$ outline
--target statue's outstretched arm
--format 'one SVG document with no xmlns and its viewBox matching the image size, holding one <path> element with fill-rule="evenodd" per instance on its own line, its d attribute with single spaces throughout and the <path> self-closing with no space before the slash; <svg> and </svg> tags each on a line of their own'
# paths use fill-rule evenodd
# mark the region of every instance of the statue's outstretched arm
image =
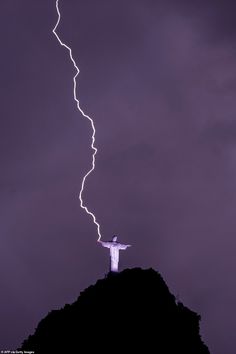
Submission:
<svg viewBox="0 0 236 354">
<path fill-rule="evenodd" d="M 110 242 L 107 242 L 99 241 L 102 245 L 104 247 L 110 248 L 111 246 Z"/>
<path fill-rule="evenodd" d="M 119 249 L 124 250 L 128 248 L 129 247 L 131 247 L 131 245 L 127 245 L 121 244 L 119 245 Z"/>
</svg>

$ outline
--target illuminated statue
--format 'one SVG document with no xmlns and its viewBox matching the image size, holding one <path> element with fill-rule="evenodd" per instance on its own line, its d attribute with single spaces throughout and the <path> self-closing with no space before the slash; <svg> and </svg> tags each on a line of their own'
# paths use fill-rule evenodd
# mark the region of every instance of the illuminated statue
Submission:
<svg viewBox="0 0 236 354">
<path fill-rule="evenodd" d="M 101 241 L 98 241 L 103 245 L 101 246 L 106 247 L 110 249 L 110 271 L 113 272 L 118 272 L 119 255 L 119 251 L 121 250 L 125 250 L 127 248 L 131 246 L 132 245 L 125 245 L 117 242 L 117 236 L 112 237 L 112 241 L 105 242 Z"/>
</svg>

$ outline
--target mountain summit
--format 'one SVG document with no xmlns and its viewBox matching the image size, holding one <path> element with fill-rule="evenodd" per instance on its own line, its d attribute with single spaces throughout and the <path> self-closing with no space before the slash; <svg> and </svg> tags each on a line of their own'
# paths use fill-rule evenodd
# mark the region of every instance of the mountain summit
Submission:
<svg viewBox="0 0 236 354">
<path fill-rule="evenodd" d="M 59 353 L 111 353 L 116 352 L 173 354 L 209 354 L 209 350 L 203 342 L 199 333 L 199 326 L 200 316 L 186 307 L 181 303 L 176 301 L 159 273 L 151 269 L 144 270 L 139 268 L 125 270 L 119 273 L 109 273 L 106 278 L 98 280 L 96 284 L 85 289 L 74 303 L 70 305 L 66 304 L 63 309 L 51 311 L 39 324 L 34 334 L 24 341 L 21 350 L 34 350 L 36 354 Z"/>
</svg>

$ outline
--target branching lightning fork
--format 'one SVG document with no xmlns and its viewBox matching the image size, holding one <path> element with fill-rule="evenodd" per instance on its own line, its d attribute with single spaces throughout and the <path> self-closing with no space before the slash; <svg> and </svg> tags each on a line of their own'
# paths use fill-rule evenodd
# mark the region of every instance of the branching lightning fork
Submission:
<svg viewBox="0 0 236 354">
<path fill-rule="evenodd" d="M 86 179 L 95 168 L 95 157 L 97 153 L 97 149 L 94 144 L 95 144 L 95 139 L 96 131 L 93 119 L 86 114 L 85 114 L 83 110 L 81 109 L 79 100 L 76 93 L 77 84 L 76 80 L 78 75 L 79 75 L 80 71 L 73 57 L 72 53 L 72 49 L 64 43 L 61 40 L 56 31 L 61 19 L 61 14 L 59 8 L 59 0 L 56 0 L 56 8 L 58 16 L 58 19 L 56 24 L 52 32 L 53 32 L 59 42 L 61 46 L 65 47 L 69 52 L 70 58 L 76 71 L 76 73 L 74 77 L 73 76 L 74 88 L 73 86 L 74 99 L 76 103 L 78 109 L 84 117 L 88 119 L 90 122 L 92 129 L 92 138 L 91 149 L 93 150 L 92 159 L 92 167 L 83 177 L 80 191 L 79 196 L 81 209 L 82 207 L 86 212 L 88 214 L 93 218 L 93 221 L 97 228 L 98 236 L 98 240 L 96 241 L 100 241 L 101 237 L 100 226 L 96 219 L 95 215 L 90 211 L 88 209 L 84 204 L 82 197 L 83 192 L 85 185 Z"/>
</svg>

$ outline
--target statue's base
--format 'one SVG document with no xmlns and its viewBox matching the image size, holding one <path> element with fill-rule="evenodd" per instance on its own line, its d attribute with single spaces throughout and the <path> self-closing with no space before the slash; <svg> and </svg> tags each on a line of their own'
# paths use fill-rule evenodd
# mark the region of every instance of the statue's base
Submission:
<svg viewBox="0 0 236 354">
<path fill-rule="evenodd" d="M 119 273 L 119 272 L 109 271 L 106 275 L 105 274 L 106 278 L 117 276 Z"/>
</svg>

